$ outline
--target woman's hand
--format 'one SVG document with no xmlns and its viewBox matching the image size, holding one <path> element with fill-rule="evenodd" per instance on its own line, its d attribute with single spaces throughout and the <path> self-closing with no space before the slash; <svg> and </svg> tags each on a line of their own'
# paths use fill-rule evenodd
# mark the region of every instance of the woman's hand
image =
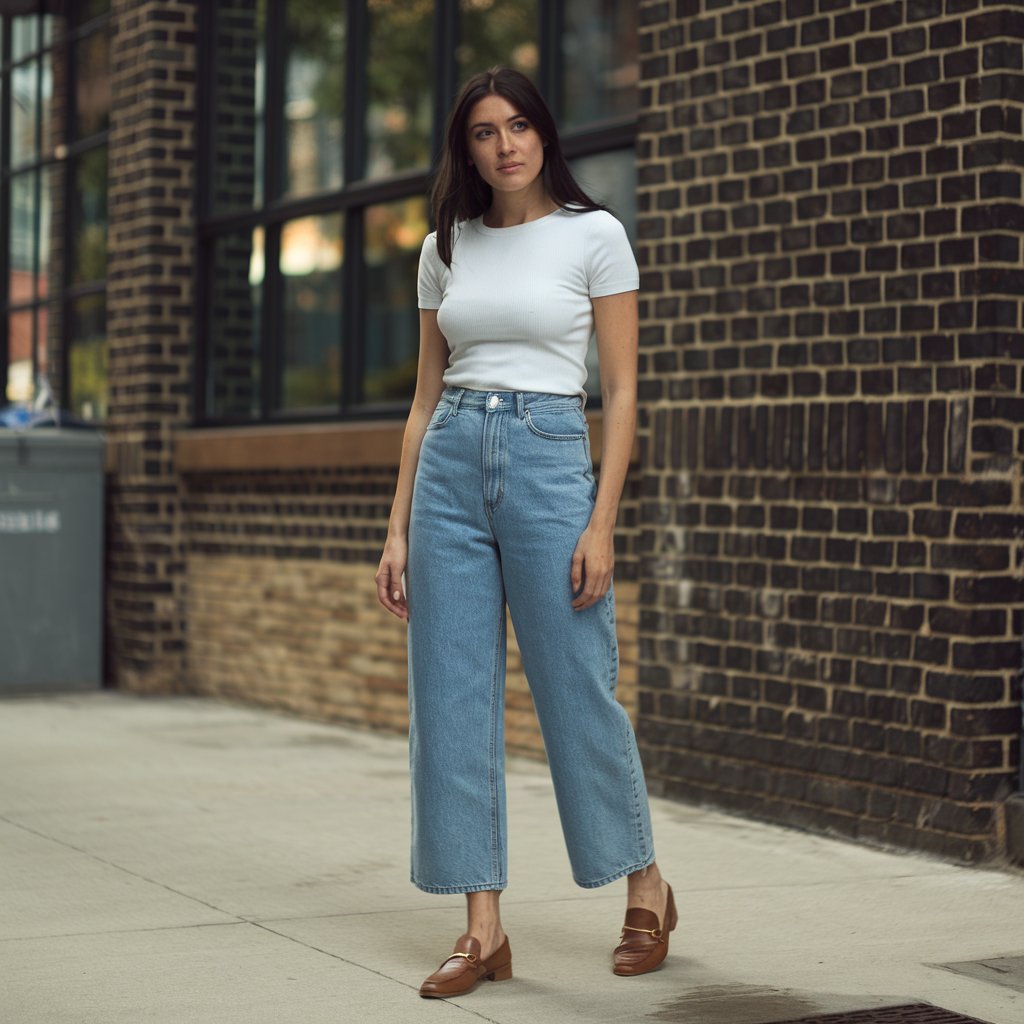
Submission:
<svg viewBox="0 0 1024 1024">
<path fill-rule="evenodd" d="M 402 576 L 406 568 L 407 554 L 407 543 L 405 539 L 389 535 L 386 541 L 382 557 L 375 577 L 379 601 L 387 610 L 401 619 L 408 621 L 409 613 L 402 582 Z"/>
<path fill-rule="evenodd" d="M 597 529 L 591 523 L 582 533 L 576 545 L 571 564 L 571 581 L 574 598 L 572 602 L 573 609 L 578 611 L 592 606 L 603 597 L 611 585 L 614 565 L 613 532 Z"/>
</svg>

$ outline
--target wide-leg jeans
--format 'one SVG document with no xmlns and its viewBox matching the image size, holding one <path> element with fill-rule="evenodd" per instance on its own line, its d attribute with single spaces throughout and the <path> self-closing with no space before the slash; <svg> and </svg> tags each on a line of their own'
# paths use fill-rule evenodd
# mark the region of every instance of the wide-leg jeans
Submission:
<svg viewBox="0 0 1024 1024">
<path fill-rule="evenodd" d="M 579 612 L 572 608 L 571 560 L 578 540 L 589 521 L 596 493 L 583 401 L 578 396 L 446 388 L 423 437 L 414 485 L 407 568 L 413 884 L 428 892 L 449 893 L 502 889 L 508 884 L 503 732 L 507 602 L 542 733 L 574 880 L 582 887 L 597 887 L 650 864 L 654 858 L 647 793 L 633 729 L 626 711 L 615 699 L 618 659 L 613 588 L 596 604 Z"/>
</svg>

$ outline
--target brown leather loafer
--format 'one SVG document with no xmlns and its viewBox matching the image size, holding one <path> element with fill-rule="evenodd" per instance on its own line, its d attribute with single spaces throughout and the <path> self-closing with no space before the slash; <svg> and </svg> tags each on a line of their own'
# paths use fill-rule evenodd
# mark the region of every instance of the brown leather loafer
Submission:
<svg viewBox="0 0 1024 1024">
<path fill-rule="evenodd" d="M 664 922 L 660 922 L 655 912 L 642 908 L 631 908 L 627 911 L 619 946 L 615 947 L 613 972 L 620 976 L 634 976 L 650 972 L 660 966 L 667 955 L 669 933 L 675 928 L 678 920 L 672 889 L 668 885 L 668 890 Z"/>
<path fill-rule="evenodd" d="M 419 996 L 426 998 L 446 998 L 461 995 L 470 991 L 482 977 L 490 981 L 508 980 L 512 977 L 510 945 L 507 937 L 486 963 L 480 958 L 481 948 L 477 939 L 467 934 L 457 940 L 453 953 L 440 967 L 423 982 L 419 990 Z"/>
</svg>

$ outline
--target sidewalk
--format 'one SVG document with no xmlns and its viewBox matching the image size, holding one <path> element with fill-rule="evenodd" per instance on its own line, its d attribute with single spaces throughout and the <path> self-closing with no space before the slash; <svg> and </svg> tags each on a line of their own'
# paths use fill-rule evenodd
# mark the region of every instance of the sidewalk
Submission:
<svg viewBox="0 0 1024 1024">
<path fill-rule="evenodd" d="M 997 1024 L 1024 1022 L 1024 986 L 975 980 L 938 964 L 1024 955 L 1024 876 L 962 867 L 912 855 L 890 854 L 659 800 L 652 805 L 658 860 L 675 891 L 680 920 L 665 967 L 641 979 L 617 979 L 608 968 L 624 910 L 625 882 L 585 892 L 571 882 L 546 767 L 517 759 L 509 765 L 511 886 L 501 901 L 516 974 L 511 982 L 484 984 L 457 1002 L 420 1001 L 415 989 L 449 951 L 463 924 L 462 898 L 421 894 L 408 883 L 408 785 L 405 741 L 207 700 L 102 694 L 0 700 L 0 1019 L 15 1024 L 264 1024 L 492 1021 L 504 1024 L 655 1021 L 695 1024 L 755 1024 L 876 1006 L 926 1002 Z"/>
</svg>

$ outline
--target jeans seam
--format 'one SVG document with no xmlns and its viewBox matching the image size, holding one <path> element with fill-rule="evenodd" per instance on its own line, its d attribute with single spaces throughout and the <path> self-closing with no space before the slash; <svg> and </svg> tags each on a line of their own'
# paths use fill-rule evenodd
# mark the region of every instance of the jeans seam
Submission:
<svg viewBox="0 0 1024 1024">
<path fill-rule="evenodd" d="M 492 657 L 491 691 L 490 700 L 489 773 L 491 808 L 491 843 L 492 875 L 499 877 L 504 876 L 501 868 L 498 795 L 497 788 L 498 782 L 496 738 L 497 728 L 497 704 L 498 674 L 501 646 L 505 634 L 504 601 L 502 599 L 500 615 Z"/>
<path fill-rule="evenodd" d="M 491 882 L 468 884 L 459 884 L 438 886 L 420 882 L 411 874 L 410 879 L 411 883 L 422 891 L 435 894 L 459 894 L 482 891 L 501 890 L 507 888 L 507 880 L 503 878 Z"/>
<path fill-rule="evenodd" d="M 559 441 L 578 441 L 583 439 L 586 435 L 586 431 L 578 434 L 554 434 L 543 431 L 534 423 L 530 413 L 530 409 L 526 408 L 525 419 L 529 430 L 537 436 L 545 439 Z"/>
<path fill-rule="evenodd" d="M 596 880 L 582 881 L 575 879 L 577 885 L 583 888 L 596 888 L 610 883 L 626 875 L 650 865 L 655 859 L 652 851 L 638 861 L 610 873 Z"/>
</svg>

